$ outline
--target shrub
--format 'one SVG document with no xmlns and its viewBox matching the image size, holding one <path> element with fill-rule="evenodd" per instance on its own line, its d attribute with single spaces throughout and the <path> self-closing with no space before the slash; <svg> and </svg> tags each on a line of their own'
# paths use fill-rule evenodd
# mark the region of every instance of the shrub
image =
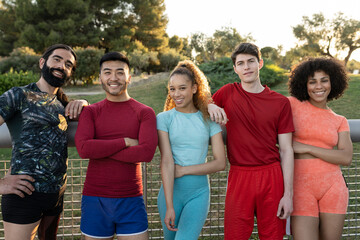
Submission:
<svg viewBox="0 0 360 240">
<path fill-rule="evenodd" d="M 4 74 L 0 74 L 0 95 L 2 94 L 11 88 L 17 86 L 24 86 L 30 83 L 38 81 L 40 77 L 38 73 L 34 73 L 30 71 L 28 72 L 22 72 L 24 71 L 16 72 L 15 72 L 11 70 L 10 71 Z"/>
<path fill-rule="evenodd" d="M 140 50 L 135 49 L 134 51 L 128 54 L 129 59 L 131 67 L 133 67 L 135 76 L 136 75 L 140 75 L 142 71 L 144 71 L 149 65 L 152 60 L 153 62 L 157 61 L 157 57 L 158 53 L 156 52 L 150 51 L 152 52 L 143 52 Z"/>
<path fill-rule="evenodd" d="M 187 58 L 185 57 L 179 53 L 174 49 L 170 49 L 169 51 L 162 53 L 160 57 L 159 56 L 160 64 L 163 69 L 161 70 L 165 71 L 169 71 L 173 69 L 178 63 L 178 62 L 183 60 Z"/>
<path fill-rule="evenodd" d="M 214 93 L 220 88 L 224 85 L 228 83 L 239 82 L 240 80 L 236 73 L 234 72 L 233 65 L 231 58 L 225 57 L 219 59 L 215 61 L 210 61 L 202 64 L 198 67 L 202 70 L 209 80 L 210 85 L 212 93 Z M 285 74 L 287 71 L 273 64 L 268 64 L 267 60 L 263 60 L 265 61 L 264 66 L 260 71 L 260 75 L 261 83 L 270 87 L 273 86 L 287 78 Z"/>
<path fill-rule="evenodd" d="M 41 56 L 36 54 L 33 49 L 26 47 L 20 47 L 22 48 L 17 48 L 15 49 L 11 52 L 9 57 L 6 57 L 0 61 L 0 73 L 4 73 L 9 72 L 11 68 L 12 69 L 17 72 L 24 71 L 24 72 L 29 71 L 31 71 L 35 73 L 40 73 L 39 62 L 39 60 Z"/>
<path fill-rule="evenodd" d="M 92 84 L 94 80 L 98 77 L 99 73 L 99 62 L 101 58 L 104 53 L 103 50 L 98 49 L 93 47 L 81 48 L 79 47 L 74 49 L 77 55 L 77 59 L 76 70 L 71 78 L 72 80 L 73 85 L 76 85 L 77 81 L 81 81 L 82 84 Z"/>
</svg>

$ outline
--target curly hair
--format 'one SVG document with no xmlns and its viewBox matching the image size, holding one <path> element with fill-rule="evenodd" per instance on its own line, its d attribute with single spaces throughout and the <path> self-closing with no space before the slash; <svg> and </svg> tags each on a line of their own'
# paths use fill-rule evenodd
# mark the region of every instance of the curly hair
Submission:
<svg viewBox="0 0 360 240">
<path fill-rule="evenodd" d="M 205 119 L 209 119 L 208 107 L 207 106 L 211 99 L 211 94 L 210 89 L 207 78 L 204 74 L 191 60 L 185 60 L 178 63 L 178 64 L 175 68 L 170 75 L 170 78 L 175 75 L 184 75 L 188 77 L 192 82 L 192 84 L 197 84 L 197 90 L 193 97 L 194 106 L 200 111 Z M 175 106 L 175 103 L 170 96 L 170 92 L 168 92 L 164 107 L 164 111 L 172 110 Z"/>
<path fill-rule="evenodd" d="M 348 86 L 348 82 L 349 80 L 344 64 L 338 60 L 333 58 L 321 57 L 318 58 L 310 58 L 294 66 L 291 71 L 288 83 L 288 87 L 290 95 L 295 97 L 301 101 L 309 100 L 309 94 L 308 96 L 307 86 L 308 78 L 314 76 L 315 72 L 322 71 L 329 75 L 330 79 L 331 86 L 331 90 L 326 101 L 330 101 L 336 99 L 342 96 L 345 90 Z"/>
</svg>

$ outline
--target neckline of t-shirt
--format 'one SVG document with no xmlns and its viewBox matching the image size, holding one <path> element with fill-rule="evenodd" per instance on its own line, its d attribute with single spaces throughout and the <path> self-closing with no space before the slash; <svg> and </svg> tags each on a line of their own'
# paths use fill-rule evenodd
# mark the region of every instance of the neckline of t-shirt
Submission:
<svg viewBox="0 0 360 240">
<path fill-rule="evenodd" d="M 107 98 L 103 99 L 108 103 L 113 104 L 124 104 L 129 102 L 133 100 L 133 98 L 130 98 L 129 100 L 117 102 L 108 100 Z"/>
<path fill-rule="evenodd" d="M 321 108 L 318 107 L 312 104 L 311 104 L 309 100 L 306 100 L 306 103 L 310 105 L 312 107 L 319 110 L 319 111 L 323 111 L 332 112 L 331 108 L 328 107 L 327 109 Z"/>
<path fill-rule="evenodd" d="M 51 95 L 47 92 L 42 91 L 38 86 L 35 81 L 34 83 L 33 81 L 33 85 L 30 87 L 33 91 L 34 90 L 39 93 L 44 94 L 44 95 L 49 97 L 50 98 L 57 98 L 57 95 L 55 94 Z"/>
<path fill-rule="evenodd" d="M 270 90 L 270 89 L 267 85 L 263 85 L 263 84 L 261 85 L 265 88 L 260 92 L 256 93 L 250 92 L 245 90 L 242 85 L 241 82 L 238 82 L 238 83 L 242 90 L 243 91 L 248 94 L 260 96 L 259 95 L 265 94 L 266 92 Z"/>
<path fill-rule="evenodd" d="M 176 109 L 175 107 L 173 108 L 175 112 L 186 115 L 197 114 L 199 113 L 199 110 L 198 110 L 195 112 L 191 113 L 187 113 L 181 112 L 177 110 Z"/>
</svg>

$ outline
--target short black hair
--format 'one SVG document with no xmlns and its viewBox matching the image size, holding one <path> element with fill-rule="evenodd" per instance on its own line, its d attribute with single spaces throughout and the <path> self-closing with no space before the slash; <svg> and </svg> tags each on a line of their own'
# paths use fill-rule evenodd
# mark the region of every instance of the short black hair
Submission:
<svg viewBox="0 0 360 240">
<path fill-rule="evenodd" d="M 331 90 L 327 98 L 327 101 L 332 101 L 330 100 L 336 99 L 343 95 L 345 90 L 348 86 L 348 82 L 349 78 L 346 71 L 345 65 L 337 59 L 329 57 L 319 57 L 317 58 L 310 58 L 298 64 L 293 67 L 289 77 L 288 86 L 290 95 L 295 97 L 301 101 L 309 100 L 310 96 L 308 95 L 307 86 L 308 78 L 314 76 L 315 72 L 322 71 L 329 75 L 330 79 L 331 86 Z"/>
<path fill-rule="evenodd" d="M 232 61 L 235 66 L 235 63 L 237 55 L 242 54 L 249 54 L 255 56 L 257 59 L 259 63 L 261 58 L 261 53 L 259 49 L 255 44 L 251 43 L 240 43 L 239 46 L 238 44 L 232 53 L 231 56 Z"/>
<path fill-rule="evenodd" d="M 119 61 L 123 62 L 127 64 L 130 70 L 130 63 L 128 59 L 125 54 L 123 54 L 119 52 L 109 52 L 105 54 L 104 54 L 100 60 L 99 64 L 100 66 L 100 72 L 103 62 L 112 61 Z"/>
<path fill-rule="evenodd" d="M 65 44 L 54 44 L 46 49 L 42 56 L 43 60 L 44 58 L 46 62 L 47 61 L 49 57 L 54 51 L 54 50 L 59 49 L 64 49 L 70 51 L 72 55 L 73 55 L 75 60 L 72 70 L 74 72 L 76 68 L 76 62 L 77 56 L 74 50 L 69 46 Z"/>
</svg>

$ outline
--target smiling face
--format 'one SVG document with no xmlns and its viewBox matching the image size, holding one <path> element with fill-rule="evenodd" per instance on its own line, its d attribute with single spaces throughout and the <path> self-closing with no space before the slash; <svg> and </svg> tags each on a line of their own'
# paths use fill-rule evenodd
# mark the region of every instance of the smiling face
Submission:
<svg viewBox="0 0 360 240">
<path fill-rule="evenodd" d="M 309 97 L 309 101 L 311 104 L 320 108 L 327 108 L 326 106 L 328 95 L 330 94 L 331 88 L 331 84 L 329 75 L 328 75 L 323 71 L 315 71 L 314 76 L 310 76 L 308 77 L 307 86 L 307 90 Z"/>
<path fill-rule="evenodd" d="M 238 75 L 241 80 L 242 83 L 251 84 L 256 83 L 260 83 L 259 72 L 263 65 L 263 61 L 261 58 L 260 63 L 257 59 L 256 56 L 255 56 L 248 54 L 238 54 L 236 57 L 234 68 L 235 73 Z"/>
<path fill-rule="evenodd" d="M 173 100 L 174 101 L 176 106 L 176 110 L 180 111 L 181 112 L 193 112 L 197 110 L 194 105 L 193 101 L 193 97 L 197 90 L 197 85 L 192 83 L 188 76 L 180 74 L 175 74 L 170 78 L 169 85 L 169 92 L 170 96 Z"/>
<path fill-rule="evenodd" d="M 100 70 L 99 79 L 101 81 L 103 89 L 105 90 L 108 100 L 115 101 L 122 100 L 127 97 L 127 87 L 130 82 L 131 77 L 129 73 L 129 69 L 128 65 L 124 62 L 120 61 L 107 61 L 103 62 Z"/>
<path fill-rule="evenodd" d="M 69 50 L 63 49 L 55 49 L 51 55 L 50 55 L 46 61 L 43 57 L 40 60 L 40 65 L 42 76 L 48 84 L 54 87 L 60 87 L 65 84 L 65 83 L 70 77 L 75 63 L 75 59 L 73 55 Z"/>
</svg>

